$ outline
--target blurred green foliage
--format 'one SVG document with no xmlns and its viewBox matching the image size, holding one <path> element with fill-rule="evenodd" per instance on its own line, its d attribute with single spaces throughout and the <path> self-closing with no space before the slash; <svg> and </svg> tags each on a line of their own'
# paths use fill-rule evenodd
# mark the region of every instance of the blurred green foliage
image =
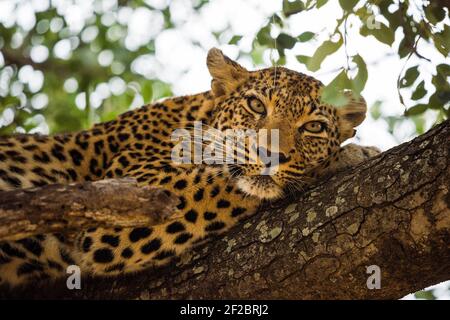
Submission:
<svg viewBox="0 0 450 320">
<path fill-rule="evenodd" d="M 96 1 L 99 5 L 95 7 L 94 15 L 83 22 L 83 27 L 75 31 L 70 29 L 66 20 L 52 4 L 43 11 L 35 11 L 36 22 L 30 30 L 25 30 L 15 23 L 9 26 L 0 23 L 0 45 L 4 63 L 0 70 L 1 87 L 0 98 L 0 116 L 7 108 L 14 113 L 13 120 L 0 128 L 0 134 L 8 134 L 19 131 L 30 131 L 44 118 L 52 132 L 72 131 L 90 127 L 94 122 L 105 121 L 112 119 L 129 108 L 136 97 L 143 97 L 139 100 L 144 104 L 158 98 L 171 95 L 170 86 L 157 79 L 148 78 L 132 70 L 132 64 L 137 58 L 154 54 L 154 43 L 152 39 L 147 43 L 131 50 L 126 47 L 125 40 L 127 33 L 127 25 L 116 20 L 109 21 L 109 17 L 116 15 L 123 6 L 137 7 L 145 4 L 141 1 L 119 1 L 111 8 L 102 10 L 101 1 Z M 41 87 L 35 88 L 21 81 L 21 72 L 29 75 L 37 72 L 45 78 Z M 58 47 L 69 46 L 66 58 L 56 54 Z M 33 50 L 42 52 L 43 61 L 39 55 L 33 57 Z M 96 102 L 92 106 L 93 94 L 97 90 Z M 170 21 L 166 21 L 165 28 L 171 28 Z M 44 106 L 41 101 L 47 101 Z"/>
</svg>

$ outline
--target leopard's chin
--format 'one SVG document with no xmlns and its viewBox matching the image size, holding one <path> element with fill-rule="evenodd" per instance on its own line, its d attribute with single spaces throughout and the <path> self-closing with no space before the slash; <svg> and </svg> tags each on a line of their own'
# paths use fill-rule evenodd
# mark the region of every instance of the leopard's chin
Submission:
<svg viewBox="0 0 450 320">
<path fill-rule="evenodd" d="M 283 195 L 283 189 L 275 183 L 275 181 L 269 176 L 239 176 L 237 180 L 236 184 L 239 189 L 246 194 L 257 197 L 262 200 L 273 200 L 281 198 Z"/>
</svg>

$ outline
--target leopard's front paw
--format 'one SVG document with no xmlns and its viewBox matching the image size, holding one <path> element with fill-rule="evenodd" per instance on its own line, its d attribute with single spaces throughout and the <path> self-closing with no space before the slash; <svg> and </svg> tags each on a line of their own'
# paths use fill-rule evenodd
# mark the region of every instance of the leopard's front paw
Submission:
<svg viewBox="0 0 450 320">
<path fill-rule="evenodd" d="M 338 161 L 336 164 L 336 169 L 339 170 L 345 169 L 350 167 L 354 167 L 363 162 L 381 153 L 381 151 L 379 148 L 372 146 L 362 146 L 351 143 L 341 148 Z"/>
</svg>

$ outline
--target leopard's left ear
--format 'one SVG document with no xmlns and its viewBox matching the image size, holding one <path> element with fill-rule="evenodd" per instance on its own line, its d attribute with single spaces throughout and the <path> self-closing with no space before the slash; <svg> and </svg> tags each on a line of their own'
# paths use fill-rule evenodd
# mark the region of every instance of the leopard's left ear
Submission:
<svg viewBox="0 0 450 320">
<path fill-rule="evenodd" d="M 222 51 L 216 48 L 213 48 L 209 50 L 207 57 L 207 65 L 213 79 L 211 85 L 213 93 L 217 97 L 231 92 L 237 88 L 241 83 L 247 79 L 249 72 L 243 67 L 223 54 Z"/>
<path fill-rule="evenodd" d="M 354 136 L 355 132 L 354 128 L 363 122 L 366 116 L 367 106 L 365 101 L 362 96 L 356 97 L 349 91 L 345 93 L 349 101 L 348 104 L 344 106 L 337 109 L 339 131 L 340 133 L 340 143 Z"/>
</svg>

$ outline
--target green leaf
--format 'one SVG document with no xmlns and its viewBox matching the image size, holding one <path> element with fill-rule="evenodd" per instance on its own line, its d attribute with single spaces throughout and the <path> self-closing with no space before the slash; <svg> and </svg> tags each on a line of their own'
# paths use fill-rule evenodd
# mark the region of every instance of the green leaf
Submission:
<svg viewBox="0 0 450 320">
<path fill-rule="evenodd" d="M 273 39 L 270 34 L 270 26 L 268 25 L 262 28 L 261 28 L 257 34 L 256 38 L 259 44 L 264 45 L 273 46 Z"/>
<path fill-rule="evenodd" d="M 317 0 L 316 4 L 316 8 L 318 9 L 325 5 L 328 1 L 329 0 Z"/>
<path fill-rule="evenodd" d="M 276 65 L 281 65 L 281 66 L 286 64 L 286 57 L 285 55 L 281 55 L 280 53 L 280 56 L 278 60 L 276 61 Z"/>
<path fill-rule="evenodd" d="M 431 81 L 435 88 L 435 92 L 433 94 L 430 98 L 429 103 L 431 108 L 439 109 L 444 107 L 445 105 L 449 104 L 450 98 L 450 85 L 448 79 L 450 76 L 450 66 L 446 64 L 440 64 L 436 66 L 436 74 L 432 76 L 432 80 Z"/>
<path fill-rule="evenodd" d="M 381 116 L 381 109 L 382 101 L 378 100 L 374 102 L 374 103 L 370 109 L 370 113 L 373 119 L 376 120 L 380 118 Z"/>
<path fill-rule="evenodd" d="M 298 0 L 292 1 L 292 2 L 288 0 L 283 0 L 283 7 L 282 9 L 285 16 L 287 17 L 291 15 L 296 14 L 304 10 L 305 8 L 304 4 L 302 1 Z"/>
<path fill-rule="evenodd" d="M 256 65 L 261 65 L 264 63 L 263 56 L 263 55 L 265 51 L 265 47 L 256 44 L 250 54 L 253 62 Z"/>
<path fill-rule="evenodd" d="M 418 299 L 434 300 L 437 298 L 434 295 L 432 290 L 428 290 L 426 291 L 420 291 L 415 293 L 414 296 Z"/>
<path fill-rule="evenodd" d="M 419 134 L 419 135 L 424 133 L 425 131 L 425 120 L 423 115 L 420 115 L 416 116 L 412 116 L 411 118 L 415 125 L 416 129 L 416 133 Z"/>
<path fill-rule="evenodd" d="M 444 25 L 444 29 L 440 32 L 434 34 L 433 40 L 435 44 L 436 49 L 443 55 L 446 57 L 449 55 L 450 49 L 450 26 L 446 25 Z"/>
<path fill-rule="evenodd" d="M 227 43 L 231 45 L 236 45 L 242 38 L 244 36 L 240 35 L 235 35 L 230 39 L 231 40 Z"/>
<path fill-rule="evenodd" d="M 410 116 L 422 114 L 424 112 L 428 109 L 428 105 L 426 104 L 418 104 L 410 108 L 405 111 L 405 116 Z"/>
<path fill-rule="evenodd" d="M 299 62 L 306 65 L 311 58 L 310 56 L 302 55 L 297 55 L 296 57 Z"/>
<path fill-rule="evenodd" d="M 436 4 L 433 4 L 432 1 L 429 5 L 424 8 L 426 18 L 433 24 L 435 25 L 436 24 L 445 18 L 445 10 L 440 5 Z"/>
<path fill-rule="evenodd" d="M 362 26 L 360 30 L 360 34 L 366 37 L 370 35 L 374 36 L 377 40 L 390 46 L 391 46 L 395 39 L 395 35 L 394 31 L 383 23 L 381 22 L 377 22 L 372 25 L 370 25 L 370 28 L 367 23 Z"/>
<path fill-rule="evenodd" d="M 449 103 L 450 99 L 449 95 L 450 93 L 450 92 L 443 92 L 436 90 L 430 97 L 428 102 L 428 106 L 429 108 L 438 110 L 439 109 L 444 109 L 444 106 Z"/>
<path fill-rule="evenodd" d="M 411 51 L 412 46 L 408 38 L 404 37 L 401 41 L 398 48 L 398 53 L 400 58 L 403 58 L 407 56 Z"/>
<path fill-rule="evenodd" d="M 312 39 L 315 35 L 315 33 L 309 31 L 305 31 L 307 32 L 304 32 L 297 37 L 297 40 L 300 42 L 306 42 Z"/>
<path fill-rule="evenodd" d="M 128 109 L 130 107 L 132 102 L 133 102 L 135 96 L 135 92 L 133 90 L 127 89 L 124 95 L 125 99 L 125 103 Z"/>
<path fill-rule="evenodd" d="M 153 94 L 153 89 L 152 82 L 150 81 L 145 81 L 142 86 L 141 93 L 145 104 L 151 103 Z"/>
<path fill-rule="evenodd" d="M 395 116 L 388 116 L 384 118 L 386 121 L 388 125 L 388 131 L 390 134 L 394 134 L 394 129 L 396 128 L 397 124 L 397 123 L 401 123 L 404 119 L 403 117 Z"/>
<path fill-rule="evenodd" d="M 346 11 L 352 11 L 353 9 L 359 1 L 360 0 L 339 0 L 339 3 L 342 9 Z"/>
<path fill-rule="evenodd" d="M 352 82 L 352 87 L 353 91 L 359 94 L 364 88 L 368 78 L 368 74 L 367 67 L 365 62 L 360 55 L 355 55 L 353 58 L 353 62 L 357 63 L 358 71 L 355 77 Z"/>
<path fill-rule="evenodd" d="M 418 66 L 415 66 L 408 69 L 403 77 L 400 82 L 400 87 L 403 88 L 411 86 L 416 80 L 417 79 L 419 75 Z"/>
<path fill-rule="evenodd" d="M 412 100 L 418 100 L 422 98 L 426 95 L 427 91 L 424 86 L 425 84 L 424 80 L 422 80 L 416 88 L 411 97 Z"/>
<path fill-rule="evenodd" d="M 441 75 L 445 78 L 450 76 L 450 65 L 446 64 L 440 64 L 436 66 L 437 73 Z"/>
<path fill-rule="evenodd" d="M 351 89 L 351 82 L 346 73 L 343 69 L 328 85 L 324 87 L 321 93 L 321 100 L 326 103 L 336 106 L 334 107 L 339 107 L 344 105 L 348 103 L 348 98 L 343 94 L 344 89 Z"/>
<path fill-rule="evenodd" d="M 154 81 L 153 84 L 153 94 L 154 100 L 161 99 L 159 98 L 167 97 L 173 95 L 170 85 L 161 81 Z"/>
<path fill-rule="evenodd" d="M 330 55 L 337 51 L 341 46 L 342 44 L 342 38 L 340 38 L 338 42 L 333 42 L 330 40 L 328 40 L 324 42 L 318 47 L 313 55 L 308 61 L 307 65 L 306 65 L 309 70 L 314 72 L 318 70 L 320 67 L 325 58 Z"/>
<path fill-rule="evenodd" d="M 281 48 L 290 49 L 294 47 L 297 41 L 296 38 L 284 33 L 280 33 L 277 38 L 276 40 L 277 46 L 277 48 Z"/>
<path fill-rule="evenodd" d="M 269 19 L 271 24 L 272 23 L 273 23 L 278 25 L 282 27 L 283 25 L 283 21 L 278 14 L 273 14 Z"/>
</svg>

